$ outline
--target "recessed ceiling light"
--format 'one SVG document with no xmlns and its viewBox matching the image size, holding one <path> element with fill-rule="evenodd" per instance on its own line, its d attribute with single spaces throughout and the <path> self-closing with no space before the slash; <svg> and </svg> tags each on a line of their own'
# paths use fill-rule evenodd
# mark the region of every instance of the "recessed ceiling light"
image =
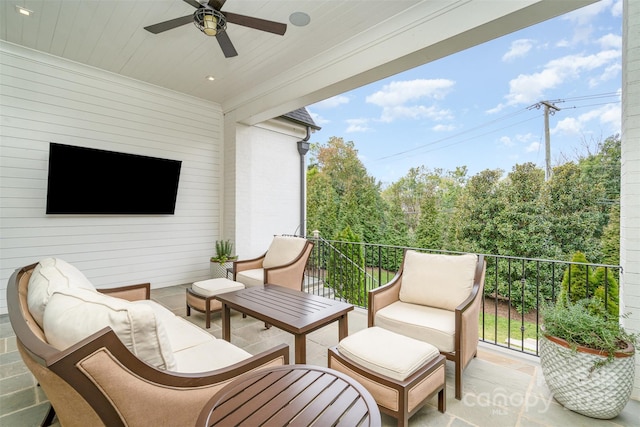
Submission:
<svg viewBox="0 0 640 427">
<path fill-rule="evenodd" d="M 214 81 L 215 79 L 215 77 L 211 75 L 209 75 L 204 78 L 209 81 Z"/>
<path fill-rule="evenodd" d="M 311 19 L 309 15 L 303 12 L 295 12 L 290 15 L 289 19 L 290 23 L 296 26 L 302 27 L 307 25 L 310 23 L 310 19 Z"/>
<path fill-rule="evenodd" d="M 34 12 L 31 10 L 30 10 L 18 5 L 15 6 L 18 13 L 25 16 L 29 16 L 33 14 Z"/>
</svg>

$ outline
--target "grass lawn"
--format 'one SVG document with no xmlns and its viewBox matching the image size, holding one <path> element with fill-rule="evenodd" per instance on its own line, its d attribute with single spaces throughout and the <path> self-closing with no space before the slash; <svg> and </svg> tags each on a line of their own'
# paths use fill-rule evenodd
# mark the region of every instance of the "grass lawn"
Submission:
<svg viewBox="0 0 640 427">
<path fill-rule="evenodd" d="M 496 332 L 496 316 L 484 313 L 484 334 L 482 328 L 482 312 L 479 323 L 479 329 L 480 339 L 502 345 L 507 345 L 508 331 L 512 331 L 510 335 L 512 340 L 511 347 L 519 347 L 520 340 L 529 338 L 534 340 L 538 339 L 536 327 L 536 323 L 526 322 L 523 324 L 518 320 L 511 320 L 510 325 L 506 317 L 497 317 L 497 335 Z M 521 331 L 522 326 L 525 332 Z"/>
</svg>

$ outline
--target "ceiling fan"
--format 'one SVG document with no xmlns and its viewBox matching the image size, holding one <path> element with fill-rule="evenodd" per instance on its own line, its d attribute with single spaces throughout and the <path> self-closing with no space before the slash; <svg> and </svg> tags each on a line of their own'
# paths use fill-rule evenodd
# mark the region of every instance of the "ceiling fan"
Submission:
<svg viewBox="0 0 640 427">
<path fill-rule="evenodd" d="M 144 27 L 144 29 L 154 34 L 157 34 L 192 22 L 205 34 L 211 36 L 215 36 L 226 58 L 237 56 L 238 54 L 229 37 L 226 31 L 227 22 L 275 34 L 282 35 L 286 32 L 287 25 L 276 22 L 234 13 L 230 12 L 223 12 L 220 10 L 223 6 L 226 0 L 201 0 L 201 3 L 195 0 L 182 0 L 196 8 L 194 14 L 181 17 Z"/>
</svg>

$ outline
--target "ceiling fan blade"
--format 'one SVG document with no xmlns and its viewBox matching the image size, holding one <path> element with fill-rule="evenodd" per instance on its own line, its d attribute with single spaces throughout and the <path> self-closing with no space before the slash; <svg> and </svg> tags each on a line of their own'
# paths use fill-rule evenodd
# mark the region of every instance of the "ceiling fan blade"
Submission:
<svg viewBox="0 0 640 427">
<path fill-rule="evenodd" d="M 214 9 L 220 11 L 220 10 L 226 1 L 227 0 L 209 0 L 208 5 Z"/>
<path fill-rule="evenodd" d="M 220 32 L 215 36 L 226 58 L 233 57 L 237 56 L 238 54 L 229 37 L 226 31 Z"/>
<path fill-rule="evenodd" d="M 247 27 L 280 35 L 284 35 L 288 25 L 280 23 L 248 16 L 227 12 L 223 12 L 228 22 Z"/>
<path fill-rule="evenodd" d="M 177 18 L 159 23 L 145 27 L 144 29 L 154 34 L 156 34 L 193 22 L 193 15 L 188 15 L 183 17 Z"/>
<path fill-rule="evenodd" d="M 185 2 L 189 4 L 195 8 L 200 8 L 202 6 L 198 1 L 194 0 L 182 0 Z"/>
</svg>

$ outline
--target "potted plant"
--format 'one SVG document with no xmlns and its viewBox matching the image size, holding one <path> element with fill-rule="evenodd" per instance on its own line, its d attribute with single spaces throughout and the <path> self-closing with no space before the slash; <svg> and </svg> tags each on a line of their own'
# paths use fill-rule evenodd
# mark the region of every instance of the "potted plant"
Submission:
<svg viewBox="0 0 640 427">
<path fill-rule="evenodd" d="M 567 409 L 593 418 L 608 419 L 616 417 L 623 409 L 629 400 L 633 388 L 635 347 L 638 342 L 638 335 L 626 332 L 619 323 L 617 318 L 611 318 L 604 309 L 603 301 L 583 299 L 573 303 L 562 300 L 557 304 L 543 307 L 540 346 L 540 362 L 545 380 L 555 399 Z"/>
<path fill-rule="evenodd" d="M 233 245 L 230 240 L 217 240 L 215 244 L 216 254 L 210 260 L 210 269 L 212 278 L 223 278 L 227 277 L 227 269 L 231 267 L 233 261 L 237 259 L 237 255 L 233 255 Z"/>
</svg>

